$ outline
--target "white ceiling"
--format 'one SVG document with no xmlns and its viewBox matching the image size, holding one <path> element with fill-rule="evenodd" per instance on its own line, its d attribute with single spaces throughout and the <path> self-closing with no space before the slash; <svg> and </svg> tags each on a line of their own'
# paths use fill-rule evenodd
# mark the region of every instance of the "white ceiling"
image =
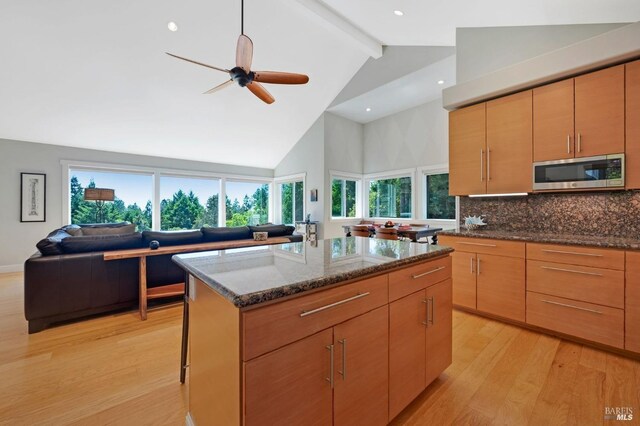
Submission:
<svg viewBox="0 0 640 426">
<path fill-rule="evenodd" d="M 239 1 L 183 0 L 92 1 L 80 0 L 0 0 L 1 22 L 0 35 L 0 138 L 21 140 L 150 155 L 271 168 L 275 167 L 366 61 L 368 55 L 353 30 L 342 31 L 343 23 L 324 25 L 301 6 L 302 0 L 245 0 L 245 30 L 255 43 L 254 68 L 309 73 L 310 83 L 305 86 L 267 86 L 277 103 L 267 106 L 244 89 L 232 87 L 212 95 L 200 94 L 225 80 L 227 75 L 163 55 L 167 51 L 222 67 L 232 67 L 239 28 Z M 324 0 L 325 4 L 385 45 L 454 46 L 456 27 L 535 25 L 631 21 L 640 19 L 640 0 L 504 0 L 428 2 L 417 0 Z M 174 33 L 167 30 L 168 21 L 178 22 L 179 30 Z M 403 18 L 393 15 L 394 8 L 405 11 Z"/>
</svg>

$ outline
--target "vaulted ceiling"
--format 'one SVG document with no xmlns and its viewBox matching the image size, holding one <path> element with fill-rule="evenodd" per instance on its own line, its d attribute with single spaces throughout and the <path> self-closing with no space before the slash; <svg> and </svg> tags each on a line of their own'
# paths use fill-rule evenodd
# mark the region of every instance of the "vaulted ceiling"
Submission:
<svg viewBox="0 0 640 426">
<path fill-rule="evenodd" d="M 254 68 L 307 73 L 311 82 L 305 86 L 267 86 L 277 101 L 272 105 L 265 105 L 243 88 L 233 87 L 209 96 L 201 93 L 226 80 L 227 75 L 170 58 L 164 52 L 171 52 L 225 68 L 233 66 L 235 45 L 239 32 L 240 1 L 170 0 L 105 1 L 67 0 L 52 1 L 40 0 L 18 1 L 0 0 L 1 22 L 0 33 L 0 138 L 13 139 L 158 156 L 274 168 L 380 45 L 449 46 L 455 45 L 455 27 L 469 26 L 536 25 L 631 21 L 640 19 L 640 3 L 636 0 L 528 0 L 444 1 L 392 0 L 245 0 L 245 32 L 254 40 Z M 179 31 L 168 31 L 167 22 L 176 21 Z M 395 16 L 392 10 L 403 10 L 404 17 Z"/>
</svg>

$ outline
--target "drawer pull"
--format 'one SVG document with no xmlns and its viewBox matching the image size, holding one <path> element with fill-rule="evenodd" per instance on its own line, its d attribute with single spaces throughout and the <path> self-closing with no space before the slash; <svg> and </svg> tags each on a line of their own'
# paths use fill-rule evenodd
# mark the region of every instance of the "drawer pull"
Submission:
<svg viewBox="0 0 640 426">
<path fill-rule="evenodd" d="M 551 253 L 562 254 L 577 255 L 582 256 L 599 257 L 603 257 L 603 255 L 601 254 L 587 253 L 583 253 L 567 251 L 556 250 L 546 249 L 541 250 L 544 252 Z"/>
<path fill-rule="evenodd" d="M 603 276 L 603 274 L 599 273 L 581 271 L 573 270 L 568 269 L 551 267 L 545 266 L 541 266 L 542 269 L 552 270 L 557 271 L 573 273 L 586 275 L 599 276 Z"/>
<path fill-rule="evenodd" d="M 307 311 L 303 311 L 300 313 L 300 317 L 304 317 L 313 314 L 338 306 L 351 301 L 356 300 L 369 295 L 370 291 L 365 293 L 358 293 L 357 295 L 326 305 Z"/>
<path fill-rule="evenodd" d="M 478 246 L 491 247 L 498 247 L 494 244 L 479 243 L 467 242 L 459 242 L 459 244 L 468 245 Z"/>
<path fill-rule="evenodd" d="M 546 303 L 575 309 L 589 312 L 597 314 L 603 314 L 603 312 L 591 309 L 579 307 L 577 306 L 561 303 L 547 300 L 541 299 L 542 302 Z"/>
<path fill-rule="evenodd" d="M 412 278 L 415 279 L 428 275 L 434 273 L 443 269 L 445 269 L 445 266 L 440 266 L 442 267 L 439 267 L 430 271 L 425 272 L 420 274 L 414 275 L 412 275 Z"/>
</svg>

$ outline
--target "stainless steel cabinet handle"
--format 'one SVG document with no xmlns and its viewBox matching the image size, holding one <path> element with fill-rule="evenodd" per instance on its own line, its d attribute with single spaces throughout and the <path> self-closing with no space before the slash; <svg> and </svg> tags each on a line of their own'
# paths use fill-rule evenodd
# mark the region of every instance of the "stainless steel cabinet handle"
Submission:
<svg viewBox="0 0 640 426">
<path fill-rule="evenodd" d="M 578 133 L 577 140 L 577 152 L 580 153 L 581 151 L 581 133 Z"/>
<path fill-rule="evenodd" d="M 569 154 L 571 153 L 570 144 L 570 136 L 568 133 L 567 138 L 567 153 Z"/>
<path fill-rule="evenodd" d="M 423 299 L 422 303 L 424 303 L 426 307 L 426 314 L 425 321 L 424 321 L 421 323 L 427 327 L 429 326 L 429 304 L 428 299 Z"/>
<path fill-rule="evenodd" d="M 439 267 L 430 271 L 425 272 L 420 274 L 414 275 L 413 274 L 412 278 L 415 279 L 431 274 L 446 268 L 444 266 L 440 266 L 442 267 Z"/>
<path fill-rule="evenodd" d="M 480 151 L 480 175 L 481 181 L 484 181 L 484 151 L 482 148 Z"/>
<path fill-rule="evenodd" d="M 334 388 L 334 346 L 332 343 L 331 345 L 327 345 L 326 347 L 330 352 L 330 370 L 329 377 L 325 379 L 329 382 L 332 389 Z"/>
<path fill-rule="evenodd" d="M 431 312 L 430 310 L 431 316 L 430 320 L 431 325 L 435 325 L 435 298 L 433 297 L 429 298 L 429 299 L 431 303 Z"/>
<path fill-rule="evenodd" d="M 457 244 L 468 245 L 478 246 L 491 247 L 495 247 L 498 245 L 492 244 L 481 243 L 465 242 L 460 242 Z"/>
<path fill-rule="evenodd" d="M 342 375 L 343 380 L 346 380 L 346 359 L 347 343 L 347 339 L 345 338 L 341 340 L 339 340 L 339 342 L 342 346 L 342 371 L 338 371 L 340 372 L 338 373 Z"/>
<path fill-rule="evenodd" d="M 560 268 L 544 266 L 539 266 L 543 269 L 565 272 L 566 272 L 579 274 L 597 276 L 603 276 L 603 274 L 599 273 L 590 272 L 573 270 L 569 269 Z"/>
<path fill-rule="evenodd" d="M 555 305 L 571 308 L 597 314 L 603 314 L 603 312 L 591 309 L 579 307 L 577 306 L 561 303 L 547 300 L 541 299 L 542 302 Z"/>
<path fill-rule="evenodd" d="M 584 256 L 599 257 L 603 257 L 603 254 L 585 253 L 567 251 L 555 250 L 548 249 L 544 249 L 541 251 L 549 253 L 564 254 L 575 255 Z"/>
<path fill-rule="evenodd" d="M 478 256 L 477 261 L 477 275 L 480 275 L 481 271 L 481 260 Z"/>
<path fill-rule="evenodd" d="M 351 301 L 356 300 L 369 295 L 370 291 L 365 293 L 359 293 L 356 295 L 343 300 L 326 305 L 307 311 L 303 311 L 300 313 L 300 317 L 304 317 L 313 314 L 338 306 Z"/>
<path fill-rule="evenodd" d="M 487 152 L 487 181 L 489 181 L 491 180 L 490 167 L 490 155 L 491 151 L 488 147 Z"/>
<path fill-rule="evenodd" d="M 470 273 L 473 274 L 474 274 L 474 260 L 472 256 L 470 259 Z"/>
</svg>

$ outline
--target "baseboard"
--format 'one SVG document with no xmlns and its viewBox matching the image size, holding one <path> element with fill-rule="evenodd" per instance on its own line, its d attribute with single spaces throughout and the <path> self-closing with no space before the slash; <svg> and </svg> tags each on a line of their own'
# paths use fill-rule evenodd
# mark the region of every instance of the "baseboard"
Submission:
<svg viewBox="0 0 640 426">
<path fill-rule="evenodd" d="M 17 264 L 13 265 L 6 265 L 0 266 L 0 273 L 4 273 L 21 272 L 23 271 L 23 264 Z"/>
<path fill-rule="evenodd" d="M 191 417 L 190 412 L 188 412 L 186 416 L 185 422 L 186 426 L 195 426 L 195 423 L 194 423 L 192 418 Z"/>
</svg>

